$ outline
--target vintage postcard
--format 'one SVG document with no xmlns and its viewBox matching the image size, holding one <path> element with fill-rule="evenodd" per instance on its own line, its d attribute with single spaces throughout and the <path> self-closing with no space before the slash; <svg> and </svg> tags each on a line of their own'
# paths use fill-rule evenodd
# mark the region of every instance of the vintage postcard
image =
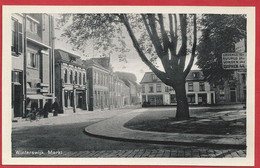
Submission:
<svg viewBox="0 0 260 168">
<path fill-rule="evenodd" d="M 3 165 L 149 165 L 254 166 L 255 86 L 255 7 L 149 6 L 3 6 L 3 53 L 2 92 L 3 96 L 2 147 Z"/>
</svg>

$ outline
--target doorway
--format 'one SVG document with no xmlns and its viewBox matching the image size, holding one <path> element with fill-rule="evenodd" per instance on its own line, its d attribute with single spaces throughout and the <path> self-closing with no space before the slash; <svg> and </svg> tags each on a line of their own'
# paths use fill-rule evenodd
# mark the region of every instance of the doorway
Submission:
<svg viewBox="0 0 260 168">
<path fill-rule="evenodd" d="M 22 102 L 23 104 L 22 99 L 22 86 L 20 85 L 14 85 L 14 90 L 13 94 L 14 92 L 13 97 L 14 95 L 13 99 L 14 103 L 13 101 L 14 105 L 14 117 L 22 117 Z"/>
</svg>

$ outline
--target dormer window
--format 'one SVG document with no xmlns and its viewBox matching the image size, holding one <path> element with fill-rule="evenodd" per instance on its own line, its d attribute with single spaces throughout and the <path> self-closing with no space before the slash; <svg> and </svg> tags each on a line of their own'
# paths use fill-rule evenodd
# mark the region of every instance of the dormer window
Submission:
<svg viewBox="0 0 260 168">
<path fill-rule="evenodd" d="M 70 57 L 70 62 L 75 62 L 76 60 L 76 58 L 74 57 Z"/>
<path fill-rule="evenodd" d="M 193 75 L 194 78 L 199 78 L 199 73 L 198 72 L 194 72 Z"/>
<path fill-rule="evenodd" d="M 152 80 L 156 80 L 156 75 L 153 74 L 152 76 Z"/>
</svg>

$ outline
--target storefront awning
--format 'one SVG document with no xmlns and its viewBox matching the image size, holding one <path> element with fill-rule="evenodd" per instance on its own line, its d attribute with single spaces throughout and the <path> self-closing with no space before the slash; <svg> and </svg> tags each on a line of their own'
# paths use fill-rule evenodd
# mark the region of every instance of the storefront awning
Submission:
<svg viewBox="0 0 260 168">
<path fill-rule="evenodd" d="M 38 94 L 34 95 L 27 95 L 27 99 L 28 98 L 33 100 L 34 99 L 53 99 L 53 97 L 45 96 Z"/>
</svg>

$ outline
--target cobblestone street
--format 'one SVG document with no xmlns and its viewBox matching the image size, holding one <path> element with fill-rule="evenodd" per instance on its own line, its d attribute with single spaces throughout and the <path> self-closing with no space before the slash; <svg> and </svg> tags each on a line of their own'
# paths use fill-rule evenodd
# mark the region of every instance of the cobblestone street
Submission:
<svg viewBox="0 0 260 168">
<path fill-rule="evenodd" d="M 229 158 L 242 157 L 246 157 L 246 150 L 238 150 L 234 149 L 224 150 L 218 150 L 203 148 L 176 148 L 174 149 L 169 150 L 157 149 L 146 149 L 124 150 L 112 150 L 90 151 L 79 151 L 75 152 L 57 151 L 59 152 L 50 151 L 42 152 L 44 151 L 39 151 L 33 154 L 32 153 L 22 154 L 22 151 L 15 151 L 13 155 L 13 157 L 73 157 L 100 158 L 98 157 L 105 158 L 121 157 L 124 158 L 146 158 L 144 157 L 153 158 L 188 158 Z"/>
</svg>

